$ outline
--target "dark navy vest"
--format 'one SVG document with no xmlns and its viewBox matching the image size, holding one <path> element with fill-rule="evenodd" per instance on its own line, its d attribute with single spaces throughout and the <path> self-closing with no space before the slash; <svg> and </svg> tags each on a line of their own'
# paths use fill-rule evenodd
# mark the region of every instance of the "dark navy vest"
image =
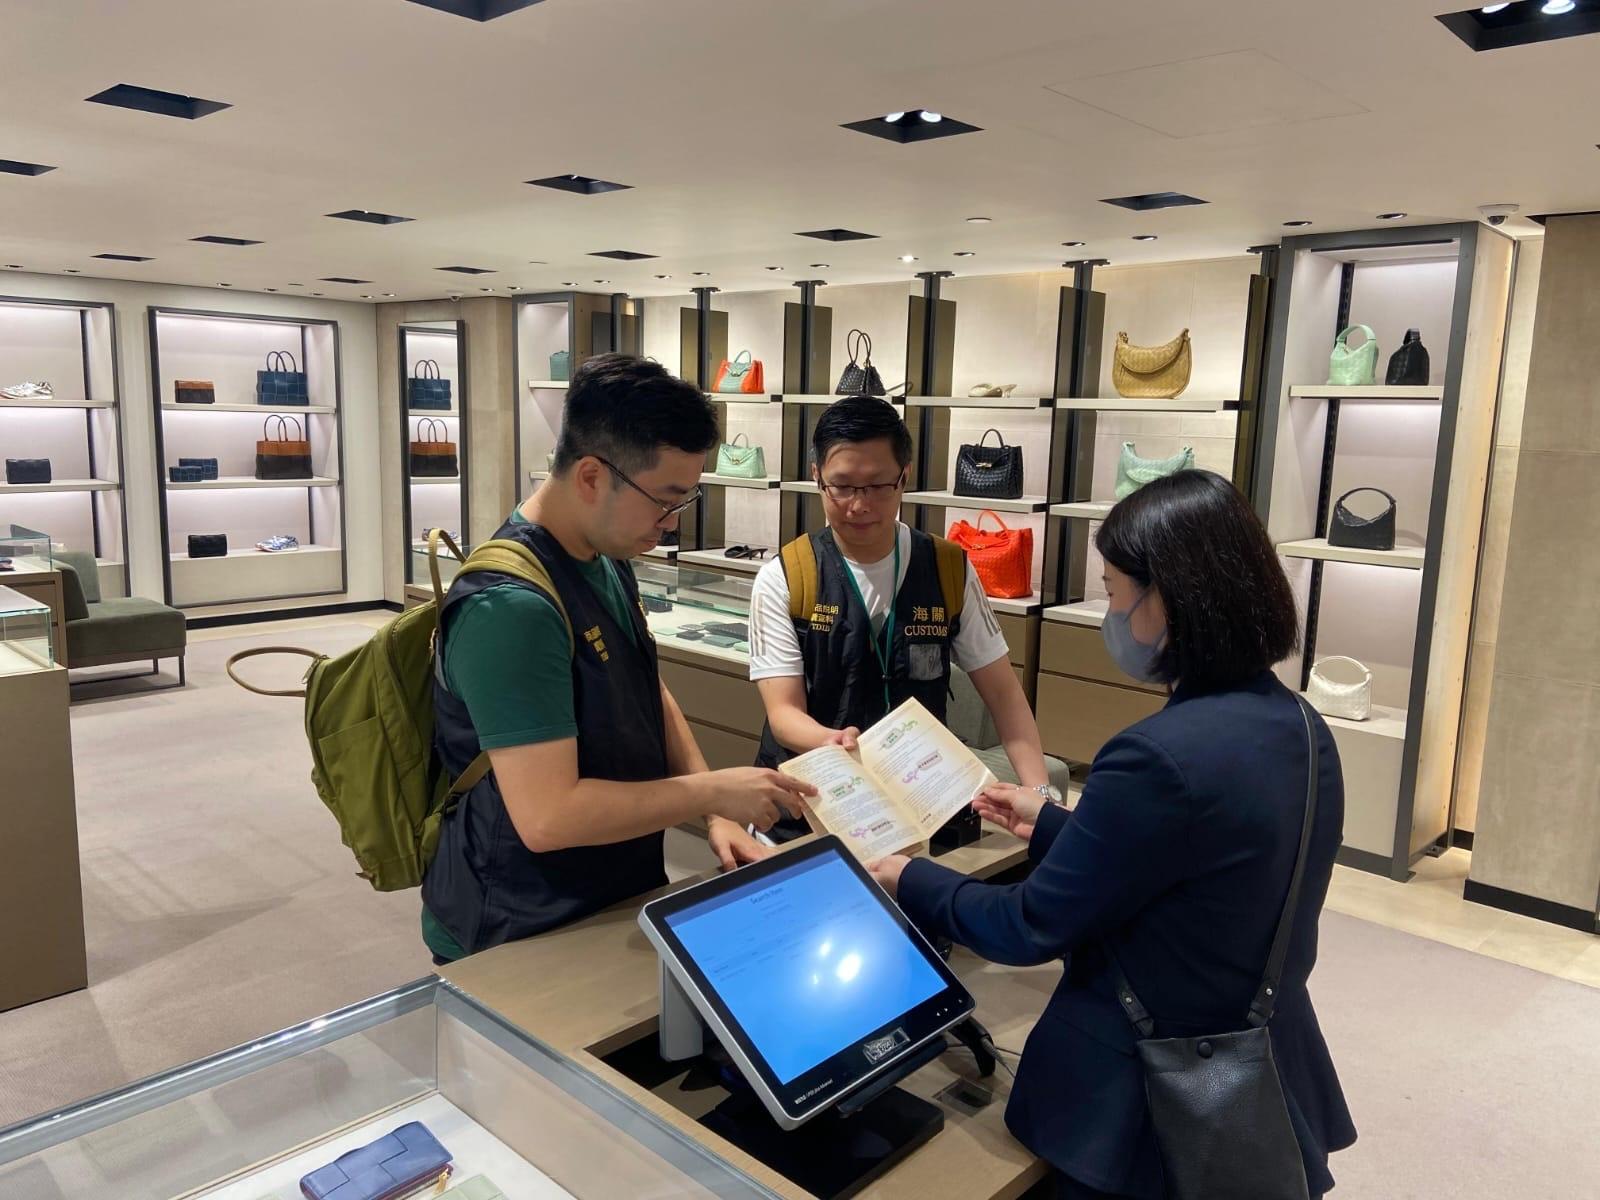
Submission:
<svg viewBox="0 0 1600 1200">
<path fill-rule="evenodd" d="M 549 930 L 665 884 L 662 831 L 614 844 L 541 852 L 530 851 L 516 834 L 492 771 L 467 794 L 443 823 L 437 853 L 423 880 L 423 903 L 468 953 Z M 669 775 L 656 652 L 638 601 L 637 583 L 627 562 L 613 562 L 634 603 L 631 631 L 618 627 L 609 610 L 553 536 L 538 525 L 506 523 L 494 536 L 522 542 L 543 561 L 570 616 L 576 641 L 572 681 L 580 777 L 632 782 L 660 779 Z M 475 758 L 481 748 L 466 705 L 446 688 L 436 670 L 434 693 L 436 723 L 434 745 L 440 768 L 453 778 Z M 452 616 L 463 599 L 496 584 L 529 585 L 496 572 L 461 575 L 452 585 L 440 613 L 440 638 L 446 638 Z"/>
<path fill-rule="evenodd" d="M 817 595 L 812 612 L 796 618 L 795 627 L 802 651 L 808 715 L 826 727 L 866 729 L 909 698 L 916 697 L 941 723 L 945 720 L 951 665 L 951 644 L 959 629 L 960 616 L 946 611 L 933 536 L 911 529 L 910 558 L 889 619 L 896 622 L 890 660 L 889 707 L 885 707 L 883 674 L 872 644 L 872 623 L 846 574 L 849 570 L 830 530 L 810 535 L 818 572 Z M 776 741 L 769 724 L 764 729 L 757 765 L 774 766 L 795 756 Z"/>
</svg>

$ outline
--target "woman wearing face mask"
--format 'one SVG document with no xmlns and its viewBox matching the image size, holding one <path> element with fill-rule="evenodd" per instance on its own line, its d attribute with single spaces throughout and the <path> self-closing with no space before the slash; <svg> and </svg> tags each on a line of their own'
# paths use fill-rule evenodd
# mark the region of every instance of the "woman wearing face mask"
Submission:
<svg viewBox="0 0 1600 1200">
<path fill-rule="evenodd" d="M 1291 654 L 1299 638 L 1294 600 L 1279 560 L 1259 520 L 1233 486 L 1215 473 L 1190 470 L 1149 484 L 1116 506 L 1097 531 L 1110 607 L 1102 631 L 1110 655 L 1128 675 L 1172 688 L 1167 706 L 1108 741 L 1096 758 L 1073 813 L 1025 788 L 992 786 L 974 804 L 983 816 L 1027 839 L 1035 869 L 1022 884 L 992 887 L 925 860 L 896 856 L 873 865 L 873 873 L 925 933 L 949 937 L 992 961 L 1024 966 L 1065 959 L 1065 974 L 1026 1044 L 1006 1114 L 1011 1132 L 1059 1171 L 1059 1196 L 1161 1198 L 1168 1194 L 1135 1043 L 1141 1037 L 1118 1002 L 1117 965 L 1154 1021 L 1155 1038 L 1193 1038 L 1246 1029 L 1300 849 L 1310 762 L 1307 714 L 1270 668 Z M 1325 723 L 1309 716 L 1318 744 L 1317 794 L 1301 889 L 1269 1033 L 1310 1197 L 1332 1188 L 1327 1155 L 1352 1143 L 1356 1135 L 1306 987 L 1316 957 L 1317 925 L 1343 829 L 1343 787 L 1337 750 Z"/>
</svg>

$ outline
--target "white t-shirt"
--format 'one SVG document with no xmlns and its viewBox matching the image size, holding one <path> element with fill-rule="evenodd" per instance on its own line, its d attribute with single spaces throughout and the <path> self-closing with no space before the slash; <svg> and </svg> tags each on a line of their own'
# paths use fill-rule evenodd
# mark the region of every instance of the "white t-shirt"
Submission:
<svg viewBox="0 0 1600 1200">
<path fill-rule="evenodd" d="M 798 635 L 789 613 L 790 597 L 788 582 L 780 556 L 763 565 L 753 585 L 750 618 L 750 679 L 804 676 L 804 662 Z M 953 663 L 969 673 L 998 661 L 1010 651 L 983 589 L 969 562 L 966 574 L 964 605 L 957 634 L 951 644 Z M 846 565 L 854 576 L 876 633 L 881 631 L 892 593 L 909 570 L 911 551 L 911 530 L 898 522 L 901 560 L 899 578 L 891 583 L 895 557 L 892 552 L 873 564 L 861 565 L 845 557 Z"/>
</svg>

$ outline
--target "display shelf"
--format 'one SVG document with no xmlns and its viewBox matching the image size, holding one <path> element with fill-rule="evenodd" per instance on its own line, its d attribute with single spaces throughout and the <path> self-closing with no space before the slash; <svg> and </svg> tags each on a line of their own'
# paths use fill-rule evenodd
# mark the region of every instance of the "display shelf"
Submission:
<svg viewBox="0 0 1600 1200">
<path fill-rule="evenodd" d="M 770 490 L 778 488 L 781 482 L 778 476 L 767 476 L 755 479 L 745 479 L 711 473 L 703 473 L 700 478 L 701 485 L 760 490 Z"/>
<path fill-rule="evenodd" d="M 1023 396 L 1010 395 L 998 397 L 954 397 L 910 396 L 905 399 L 906 408 L 929 407 L 960 409 L 1011 410 L 1027 411 L 1051 407 L 1054 401 L 1053 397 Z"/>
<path fill-rule="evenodd" d="M 1096 628 L 1101 628 L 1108 611 L 1109 601 L 1103 599 L 1081 601 L 1073 603 L 1045 608 L 1041 614 L 1044 620 Z"/>
<path fill-rule="evenodd" d="M 848 397 L 836 394 L 779 394 L 772 398 L 786 405 L 792 405 L 814 407 L 825 407 Z M 907 400 L 904 396 L 897 395 L 892 397 L 876 397 L 898 406 L 904 406 Z"/>
<path fill-rule="evenodd" d="M 779 484 L 780 491 L 814 495 L 820 495 L 820 491 L 815 481 L 784 481 Z"/>
<path fill-rule="evenodd" d="M 257 488 L 335 487 L 340 483 L 336 478 L 316 477 L 310 479 L 278 480 L 262 480 L 251 477 L 221 477 L 215 480 L 181 483 L 168 481 L 165 486 L 173 491 L 227 490 Z"/>
<path fill-rule="evenodd" d="M 543 380 L 531 379 L 527 381 L 527 389 L 531 391 L 537 390 L 564 391 L 569 389 L 569 381 Z"/>
<path fill-rule="evenodd" d="M 681 551 L 676 558 L 680 566 L 688 565 L 753 575 L 759 572 L 761 568 L 775 556 L 776 551 L 770 551 L 766 558 L 757 560 L 727 558 L 720 549 L 703 549 L 690 551 Z"/>
<path fill-rule="evenodd" d="M 1168 399 L 1141 399 L 1121 397 L 1101 398 L 1060 398 L 1055 401 L 1055 408 L 1066 410 L 1137 413 L 1142 412 L 1217 412 L 1239 409 L 1238 398 L 1200 397 L 1180 397 Z"/>
<path fill-rule="evenodd" d="M 665 562 L 674 562 L 678 559 L 680 552 L 679 548 L 675 546 L 667 547 L 658 545 L 643 553 L 640 557 Z"/>
<path fill-rule="evenodd" d="M 1043 496 L 1025 496 L 1019 499 L 989 499 L 971 496 L 958 495 L 952 491 L 930 491 L 907 492 L 904 497 L 904 503 L 934 507 L 980 510 L 988 509 L 996 512 L 1029 513 L 1044 512 L 1048 507 L 1048 499 Z"/>
<path fill-rule="evenodd" d="M 446 420 L 459 420 L 461 416 L 461 410 L 455 407 L 448 409 L 418 409 L 406 408 L 405 413 L 408 418 L 431 418 Z"/>
<path fill-rule="evenodd" d="M 303 545 L 296 550 L 271 552 L 258 549 L 253 546 L 235 548 L 231 547 L 225 556 L 193 557 L 183 552 L 173 552 L 168 556 L 172 562 L 226 564 L 229 560 L 248 559 L 312 557 L 326 554 L 339 555 L 340 547 L 314 544 Z"/>
<path fill-rule="evenodd" d="M 1278 552 L 1288 557 L 1413 570 L 1420 570 L 1425 566 L 1426 552 L 1423 546 L 1400 546 L 1388 551 L 1332 546 L 1326 538 L 1313 538 L 1278 543 Z"/>
<path fill-rule="evenodd" d="M 436 476 L 416 478 L 410 478 L 409 483 L 413 486 L 448 485 L 459 485 L 462 481 L 462 477 L 458 474 L 449 476 Z"/>
<path fill-rule="evenodd" d="M 548 479 L 551 475 L 550 470 L 529 470 L 528 475 L 529 479 L 536 482 Z"/>
<path fill-rule="evenodd" d="M 0 482 L 0 494 L 57 493 L 114 491 L 119 490 L 120 484 L 114 481 L 99 479 L 57 479 L 47 483 L 37 483 L 15 484 Z"/>
<path fill-rule="evenodd" d="M 96 409 L 107 409 L 115 407 L 115 402 L 108 400 L 64 399 L 58 398 L 12 399 L 0 397 L 0 408 L 22 408 L 75 410 Z"/>
<path fill-rule="evenodd" d="M 703 393 L 707 400 L 717 403 L 748 404 L 765 405 L 780 402 L 782 397 L 776 394 L 760 393 L 747 394 L 743 393 Z"/>
<path fill-rule="evenodd" d="M 1051 516 L 1080 519 L 1103 520 L 1118 501 L 1109 500 L 1107 501 L 1081 501 L 1053 505 L 1047 510 Z"/>
<path fill-rule="evenodd" d="M 988 601 L 991 609 L 997 613 L 1019 616 L 1027 616 L 1039 613 L 1042 607 L 1042 594 L 1036 590 L 1030 596 L 1013 598 L 988 596 Z"/>
<path fill-rule="evenodd" d="M 306 414 L 313 415 L 327 415 L 336 413 L 336 407 L 329 405 L 287 405 L 274 407 L 269 405 L 221 403 L 207 404 L 182 404 L 168 401 L 161 404 L 161 410 L 183 412 L 242 413 L 260 414 L 265 417 L 276 414 L 290 416 Z"/>
<path fill-rule="evenodd" d="M 1384 386 L 1380 385 L 1346 386 L 1320 384 L 1291 386 L 1289 393 L 1291 399 L 1353 400 L 1360 401 L 1419 402 L 1442 401 L 1444 397 L 1444 386 Z"/>
<path fill-rule="evenodd" d="M 1323 718 L 1332 730 L 1352 733 L 1403 742 L 1406 737 L 1408 714 L 1404 709 L 1372 704 L 1371 715 L 1366 721 L 1357 721 L 1323 714 Z"/>
</svg>

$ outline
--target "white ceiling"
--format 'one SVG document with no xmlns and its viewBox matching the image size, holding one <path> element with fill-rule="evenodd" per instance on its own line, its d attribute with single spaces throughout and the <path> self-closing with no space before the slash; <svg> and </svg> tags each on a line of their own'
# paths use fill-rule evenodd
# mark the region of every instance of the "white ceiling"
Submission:
<svg viewBox="0 0 1600 1200">
<path fill-rule="evenodd" d="M 743 291 L 814 276 L 838 283 L 893 280 L 927 268 L 986 275 L 1046 269 L 1085 255 L 1122 263 L 1231 255 L 1284 235 L 1283 220 L 1313 219 L 1315 231 L 1370 227 L 1377 212 L 1407 210 L 1410 224 L 1473 218 L 1480 203 L 1518 201 L 1526 213 L 1600 209 L 1600 36 L 1474 55 L 1432 18 L 1459 0 L 555 0 L 483 25 L 399 0 L 0 0 L 0 157 L 58 166 L 38 178 L 0 174 L 0 262 L 39 271 L 291 291 L 420 298 L 484 287 L 678 293 L 700 282 Z M 841 129 L 840 123 L 922 106 L 982 127 L 979 134 L 904 146 Z M 120 81 L 229 102 L 235 107 L 192 123 L 83 102 Z M 1105 197 L 1166 190 L 1198 194 L 1209 206 L 1138 214 L 1097 203 Z M 527 186 L 523 180 L 571 172 L 629 183 L 634 190 L 586 198 Z M 796 231 L 838 226 L 879 234 L 881 239 L 839 245 L 795 237 Z M 355 207 L 414 217 L 413 223 L 373 227 L 322 215 Z M 242 249 L 187 241 L 205 233 L 262 239 Z M 657 254 L 629 265 L 586 256 L 610 248 Z M 98 252 L 151 255 L 147 264 L 94 261 Z M 439 272 L 455 264 L 495 268 L 480 278 Z M 330 274 L 372 280 L 370 285 L 320 284 Z"/>
</svg>

